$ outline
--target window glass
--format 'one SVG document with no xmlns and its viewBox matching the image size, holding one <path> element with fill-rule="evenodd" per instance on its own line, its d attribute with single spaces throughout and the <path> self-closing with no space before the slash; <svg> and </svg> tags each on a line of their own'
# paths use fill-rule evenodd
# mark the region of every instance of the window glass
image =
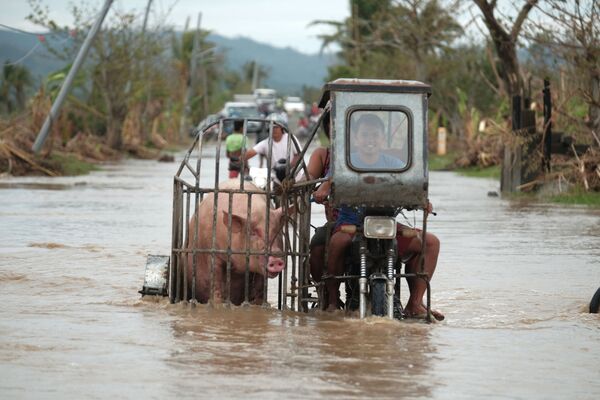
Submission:
<svg viewBox="0 0 600 400">
<path fill-rule="evenodd" d="M 350 167 L 360 170 L 400 170 L 406 168 L 409 162 L 410 121 L 408 115 L 401 111 L 388 111 L 356 110 L 351 113 L 350 117 L 349 132 L 350 132 L 348 149 L 349 153 Z"/>
</svg>

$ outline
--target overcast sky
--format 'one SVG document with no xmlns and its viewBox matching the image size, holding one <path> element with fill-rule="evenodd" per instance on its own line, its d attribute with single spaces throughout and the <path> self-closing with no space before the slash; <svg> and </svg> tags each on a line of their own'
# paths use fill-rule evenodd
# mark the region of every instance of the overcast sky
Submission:
<svg viewBox="0 0 600 400">
<path fill-rule="evenodd" d="M 198 13 L 202 11 L 202 28 L 227 37 L 244 36 L 279 47 L 290 47 L 306 53 L 317 53 L 322 43 L 316 36 L 320 33 L 331 31 L 325 26 L 307 26 L 313 21 L 319 19 L 341 21 L 349 15 L 349 0 L 153 0 L 150 24 L 160 23 L 159 18 L 171 10 L 167 18 L 167 24 L 183 29 L 187 16 L 191 17 L 190 26 L 195 27 Z M 2 4 L 0 14 L 0 23 L 28 31 L 39 31 L 39 27 L 34 26 L 24 18 L 31 12 L 27 0 L 0 0 Z M 70 4 L 80 4 L 81 0 L 42 0 L 50 8 L 50 16 L 60 26 L 71 25 Z M 136 9 L 142 15 L 148 0 L 115 0 L 112 7 L 122 10 Z M 94 5 L 98 11 L 104 5 L 104 0 L 86 0 L 88 4 Z"/>
</svg>

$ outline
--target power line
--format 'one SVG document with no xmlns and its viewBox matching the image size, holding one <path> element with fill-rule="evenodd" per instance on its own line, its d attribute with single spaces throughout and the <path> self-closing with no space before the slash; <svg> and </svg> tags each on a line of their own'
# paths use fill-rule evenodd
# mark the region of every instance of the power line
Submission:
<svg viewBox="0 0 600 400">
<path fill-rule="evenodd" d="M 18 32 L 25 34 L 31 35 L 38 36 L 38 34 L 30 32 L 25 31 L 17 28 L 13 27 L 0 23 L 0 26 L 13 31 Z"/>
<path fill-rule="evenodd" d="M 12 62 L 6 62 L 2 65 L 8 66 L 12 65 L 16 65 L 22 62 L 26 59 L 31 55 L 33 54 L 36 49 L 40 46 L 41 42 L 42 41 L 39 41 L 22 57 L 16 61 Z"/>
<path fill-rule="evenodd" d="M 0 26 L 10 30 L 24 34 L 36 36 L 38 41 L 26 54 L 16 61 L 12 62 L 5 62 L 4 65 L 16 65 L 22 62 L 33 54 L 42 43 L 46 41 L 46 36 L 53 36 L 53 34 L 38 34 L 26 31 L 0 23 Z M 75 35 L 75 31 L 70 31 L 67 37 L 62 40 L 62 41 L 57 43 L 57 45 L 61 45 Z"/>
</svg>

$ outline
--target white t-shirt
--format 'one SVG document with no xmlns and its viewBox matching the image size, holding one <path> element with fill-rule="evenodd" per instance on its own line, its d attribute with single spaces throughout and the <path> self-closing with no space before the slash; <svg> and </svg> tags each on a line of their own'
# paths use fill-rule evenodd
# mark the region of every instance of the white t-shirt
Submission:
<svg viewBox="0 0 600 400">
<path fill-rule="evenodd" d="M 287 133 L 284 133 L 279 143 L 273 140 L 272 145 L 272 167 L 276 164 L 278 160 L 282 158 L 286 159 L 287 153 L 288 140 L 289 136 Z M 269 139 L 267 138 L 256 144 L 253 148 L 259 155 L 263 155 L 268 158 L 269 147 L 268 149 Z M 289 160 L 291 161 L 298 152 L 295 147 L 293 142 L 290 147 L 290 155 Z M 300 168 L 296 175 L 296 181 L 301 181 L 304 177 L 304 173 Z"/>
<path fill-rule="evenodd" d="M 280 159 L 282 158 L 287 159 L 287 153 L 288 141 L 289 135 L 285 132 L 279 142 L 273 140 L 272 145 L 272 164 L 276 163 Z M 269 146 L 269 139 L 267 138 L 256 144 L 253 148 L 258 154 L 263 156 L 268 157 L 269 151 L 268 144 Z M 290 147 L 290 161 L 298 153 L 293 143 L 292 143 Z"/>
</svg>

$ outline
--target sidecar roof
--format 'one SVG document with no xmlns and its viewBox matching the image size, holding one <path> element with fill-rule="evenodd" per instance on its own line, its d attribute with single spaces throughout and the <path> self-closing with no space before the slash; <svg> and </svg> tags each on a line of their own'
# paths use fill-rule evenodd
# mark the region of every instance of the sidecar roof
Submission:
<svg viewBox="0 0 600 400">
<path fill-rule="evenodd" d="M 359 92 L 376 92 L 399 93 L 426 93 L 428 97 L 431 95 L 431 86 L 422 82 L 409 80 L 380 80 L 362 79 L 340 78 L 330 82 L 326 83 L 323 87 L 322 95 L 319 104 L 319 108 L 324 108 L 328 101 L 330 100 L 332 91 Z"/>
</svg>

